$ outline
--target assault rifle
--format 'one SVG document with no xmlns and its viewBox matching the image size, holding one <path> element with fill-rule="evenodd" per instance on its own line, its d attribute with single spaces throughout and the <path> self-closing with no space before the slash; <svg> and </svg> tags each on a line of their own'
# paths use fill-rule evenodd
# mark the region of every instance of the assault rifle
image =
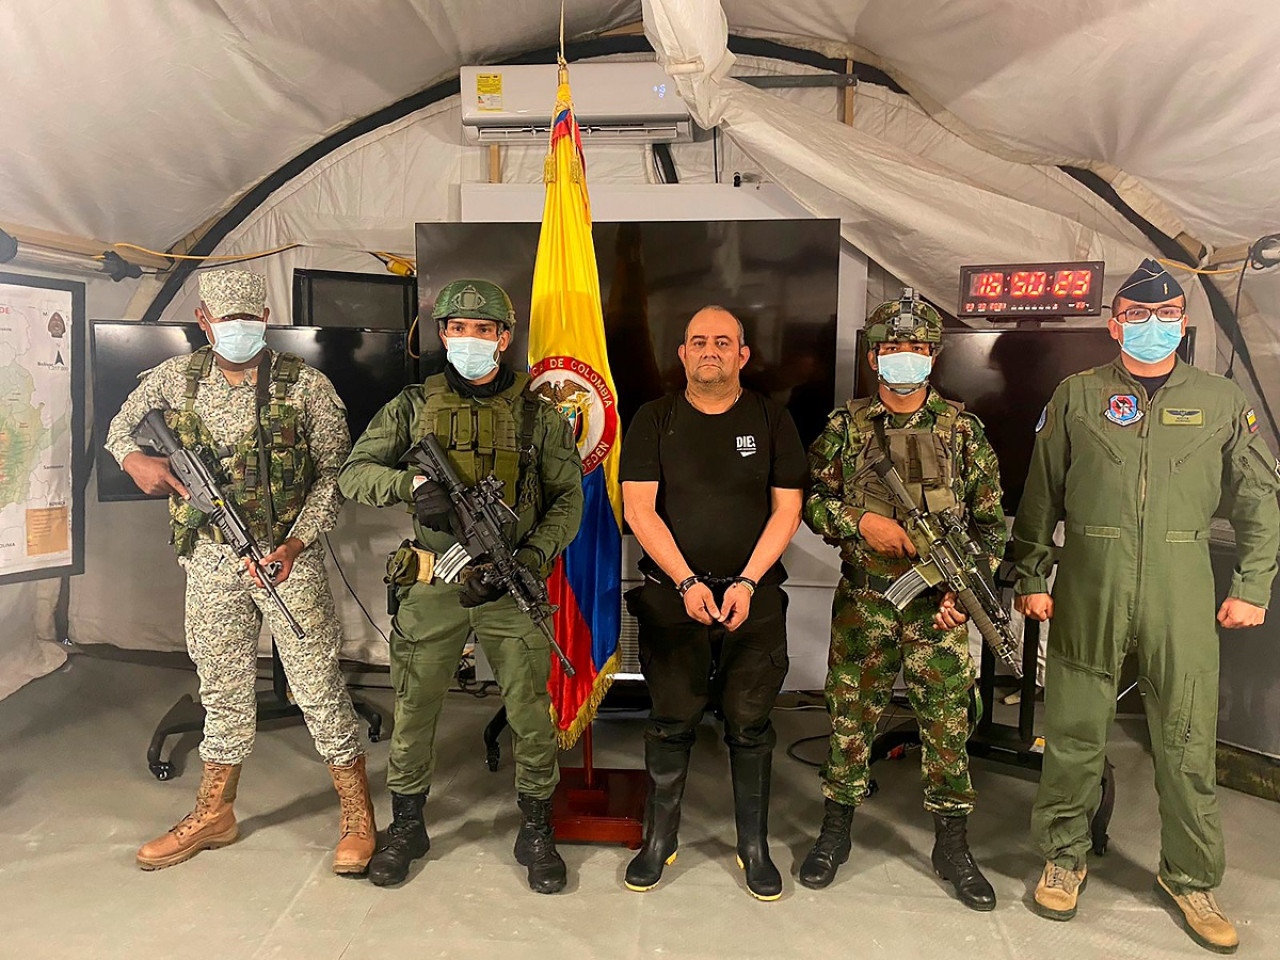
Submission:
<svg viewBox="0 0 1280 960">
<path fill-rule="evenodd" d="M 914 502 L 889 458 L 884 456 L 871 467 L 908 513 L 907 531 L 917 549 L 919 559 L 910 569 L 895 580 L 885 592 L 885 597 L 900 610 L 927 588 L 939 586 L 956 593 L 959 602 L 994 654 L 1011 667 L 1020 678 L 1022 671 L 1017 642 L 1012 632 L 1010 617 L 986 577 L 976 566 L 983 552 L 962 521 L 950 511 L 926 513 Z"/>
<path fill-rule="evenodd" d="M 186 449 L 166 422 L 162 410 L 150 410 L 133 432 L 134 441 L 153 449 L 168 459 L 170 469 L 188 491 L 188 502 L 197 509 L 209 515 L 227 543 L 239 557 L 251 559 L 260 571 L 263 586 L 298 639 L 304 639 L 305 633 L 278 593 L 275 582 L 281 567 L 279 562 L 263 564 L 264 555 L 235 502 L 224 493 L 223 486 L 205 460 L 203 448 Z"/>
<path fill-rule="evenodd" d="M 453 502 L 453 530 L 459 542 L 435 560 L 435 574 L 447 582 L 455 582 L 465 565 L 484 557 L 483 581 L 509 593 L 521 611 L 527 615 L 545 636 L 568 678 L 575 675 L 574 669 L 555 639 L 548 622 L 557 608 L 550 604 L 545 582 L 516 559 L 502 527 L 517 520 L 515 512 L 502 500 L 503 482 L 491 475 L 470 487 L 463 483 L 433 433 L 429 433 L 403 456 L 401 463 L 413 466 L 424 476 L 442 485 Z"/>
</svg>

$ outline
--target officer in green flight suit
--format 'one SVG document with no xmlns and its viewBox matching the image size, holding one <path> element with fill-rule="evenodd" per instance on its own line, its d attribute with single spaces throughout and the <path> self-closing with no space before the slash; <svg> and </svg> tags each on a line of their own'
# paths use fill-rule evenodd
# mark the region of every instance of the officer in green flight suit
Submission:
<svg viewBox="0 0 1280 960">
<path fill-rule="evenodd" d="M 1086 877 L 1090 814 L 1098 801 L 1106 738 L 1114 717 L 1119 673 L 1125 654 L 1136 650 L 1154 761 L 1162 830 L 1158 890 L 1181 911 L 1187 931 L 1199 944 L 1218 952 L 1234 952 L 1238 936 L 1211 894 L 1223 877 L 1224 849 L 1214 785 L 1219 643 L 1213 620 L 1214 588 L 1208 545 L 1210 518 L 1220 506 L 1235 530 L 1238 562 L 1217 623 L 1228 630 L 1263 623 L 1280 546 L 1277 465 L 1257 432 L 1256 418 L 1238 385 L 1182 362 L 1174 353 L 1186 329 L 1186 299 L 1180 286 L 1156 261 L 1146 259 L 1118 290 L 1108 328 L 1122 349 L 1115 362 L 1069 377 L 1059 385 L 1042 415 L 1023 498 L 1013 529 L 1019 611 L 1036 620 L 1054 619 L 1047 652 L 1044 767 L 1032 818 L 1033 836 L 1047 861 L 1034 897 L 1037 911 L 1050 919 L 1070 920 Z M 1045 585 L 1054 557 L 1053 536 L 1059 520 L 1066 528 L 1053 595 Z"/>
<path fill-rule="evenodd" d="M 347 497 L 374 506 L 406 506 L 415 515 L 414 540 L 397 552 L 393 578 L 399 603 L 390 640 L 390 667 L 396 698 L 388 777 L 394 817 L 385 843 L 369 864 L 369 879 L 380 887 L 404 881 L 411 861 L 425 855 L 429 845 L 422 812 L 435 768 L 434 736 L 441 707 L 469 633 L 474 632 L 496 674 L 512 731 L 521 822 L 514 858 L 527 869 L 530 888 L 552 894 L 566 886 L 566 867 L 555 848 L 549 820 L 552 794 L 558 781 L 557 744 L 547 687 L 550 669 L 549 643 L 509 595 L 481 578 L 482 557 L 465 567 L 458 582 L 447 582 L 434 574 L 434 560 L 457 542 L 450 530 L 451 499 L 443 486 L 401 466 L 401 457 L 430 431 L 435 434 L 464 483 L 472 484 L 491 474 L 503 482 L 504 498 L 517 514 L 512 543 L 519 561 L 545 579 L 555 558 L 576 535 L 582 512 L 581 461 L 567 420 L 529 390 L 529 376 L 500 364 L 500 355 L 509 347 L 516 318 L 509 297 L 499 286 L 483 279 L 455 280 L 440 291 L 432 312 L 448 357 L 445 371 L 401 392 L 374 417 L 339 474 L 339 486 Z"/>
</svg>

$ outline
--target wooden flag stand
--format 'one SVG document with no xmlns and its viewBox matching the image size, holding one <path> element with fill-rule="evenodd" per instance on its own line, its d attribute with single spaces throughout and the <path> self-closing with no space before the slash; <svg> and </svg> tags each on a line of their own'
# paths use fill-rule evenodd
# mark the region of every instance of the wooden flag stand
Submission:
<svg viewBox="0 0 1280 960">
<path fill-rule="evenodd" d="M 592 726 L 588 725 L 582 736 L 583 767 L 561 768 L 561 778 L 553 799 L 552 824 L 556 841 L 576 842 L 618 843 L 633 849 L 639 848 L 643 841 L 644 812 L 649 779 L 644 769 L 598 769 L 594 767 Z"/>
</svg>

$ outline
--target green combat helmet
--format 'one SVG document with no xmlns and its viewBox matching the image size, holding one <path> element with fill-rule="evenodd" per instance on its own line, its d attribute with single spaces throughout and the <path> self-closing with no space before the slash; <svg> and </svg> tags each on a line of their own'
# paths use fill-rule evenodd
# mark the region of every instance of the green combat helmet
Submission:
<svg viewBox="0 0 1280 960">
<path fill-rule="evenodd" d="M 885 302 L 879 305 L 867 319 L 864 328 L 867 345 L 874 347 L 885 342 L 919 342 L 937 344 L 941 342 L 943 323 L 941 315 L 934 307 L 917 297 L 912 287 L 904 287 L 900 299 Z"/>
<path fill-rule="evenodd" d="M 441 321 L 453 318 L 466 318 L 495 321 L 512 331 L 516 324 L 515 312 L 510 298 L 502 288 L 491 281 L 480 279 L 460 279 L 448 283 L 438 294 L 431 314 L 432 320 Z"/>
</svg>

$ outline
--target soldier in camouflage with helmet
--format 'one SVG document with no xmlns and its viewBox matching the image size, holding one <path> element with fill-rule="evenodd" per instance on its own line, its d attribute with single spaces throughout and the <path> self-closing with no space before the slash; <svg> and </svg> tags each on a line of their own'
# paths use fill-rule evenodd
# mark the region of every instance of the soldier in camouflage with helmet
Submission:
<svg viewBox="0 0 1280 960">
<path fill-rule="evenodd" d="M 556 850 L 550 824 L 551 796 L 558 781 L 557 744 L 548 688 L 551 654 L 546 639 L 508 594 L 484 580 L 484 560 L 470 562 L 455 583 L 434 574 L 435 560 L 457 542 L 449 527 L 452 503 L 445 487 L 401 465 L 402 456 L 428 433 L 434 433 L 464 483 L 472 484 L 491 474 L 503 483 L 504 498 L 519 516 L 511 532 L 516 559 L 543 578 L 578 530 L 583 504 L 581 460 L 567 419 L 529 390 L 529 376 L 500 364 L 501 355 L 510 345 L 516 317 L 507 293 L 488 280 L 455 280 L 440 291 L 432 311 L 448 359 L 444 371 L 404 390 L 374 417 L 339 475 L 340 488 L 350 498 L 378 507 L 406 507 L 414 516 L 414 538 L 393 554 L 387 573 L 398 605 L 390 641 L 391 675 L 397 698 L 388 774 L 393 816 L 387 839 L 370 864 L 369 879 L 380 887 L 404 881 L 412 861 L 425 855 L 430 845 L 422 813 L 435 768 L 434 738 L 439 714 L 468 636 L 473 631 L 495 672 L 513 735 L 517 791 L 522 820 L 515 843 L 514 858 L 527 869 L 530 888 L 541 893 L 556 893 L 566 885 L 566 866 Z"/>
<path fill-rule="evenodd" d="M 200 274 L 198 320 L 211 343 L 188 356 L 175 357 L 146 372 L 110 425 L 105 446 L 144 493 L 169 494 L 173 543 L 187 578 L 185 623 L 188 651 L 197 668 L 206 718 L 200 752 L 204 770 L 195 809 L 171 830 L 138 850 L 138 865 L 150 871 L 180 863 L 200 851 L 230 844 L 239 834 L 233 809 L 242 762 L 252 749 L 256 725 L 257 648 L 264 615 L 277 644 L 292 693 L 329 768 L 342 805 L 341 836 L 332 867 L 337 874 L 363 873 L 373 852 L 376 834 L 356 716 L 338 662 L 342 640 L 318 538 L 334 526 L 342 501 L 336 475 L 351 445 L 344 407 L 327 378 L 294 355 L 270 352 L 264 341 L 267 318 L 265 279 L 246 271 L 220 270 Z M 184 500 L 187 493 L 164 458 L 144 454 L 131 435 L 146 414 L 158 408 L 185 447 L 213 451 L 228 488 L 271 563 L 279 561 L 278 592 L 306 633 L 299 641 L 262 588 L 259 570 L 233 553 L 209 518 Z"/>
<path fill-rule="evenodd" d="M 799 882 L 814 889 L 829 885 L 850 851 L 850 825 L 855 808 L 868 795 L 870 750 L 882 711 L 889 704 L 896 675 L 901 667 L 921 735 L 925 806 L 933 815 L 936 839 L 931 861 L 939 875 L 953 883 L 962 902 L 976 910 L 994 909 L 995 893 L 972 859 L 967 846 L 966 821 L 976 797 L 969 778 L 966 744 L 976 714 L 975 677 L 963 612 L 952 594 L 924 593 L 899 612 L 883 595 L 891 581 L 909 568 L 916 550 L 902 522 L 906 517 L 870 466 L 887 454 L 922 509 L 959 511 L 989 552 L 993 569 L 1005 542 L 998 463 L 979 420 L 931 388 L 928 378 L 941 343 L 942 319 L 938 312 L 907 289 L 901 299 L 881 304 L 865 323 L 870 365 L 880 378 L 877 397 L 852 400 L 836 410 L 810 449 L 811 486 L 803 513 L 807 525 L 841 549 L 842 575 L 834 599 L 826 698 L 833 728 L 829 757 L 822 771 L 825 814 L 820 835 L 800 868 Z"/>
</svg>

